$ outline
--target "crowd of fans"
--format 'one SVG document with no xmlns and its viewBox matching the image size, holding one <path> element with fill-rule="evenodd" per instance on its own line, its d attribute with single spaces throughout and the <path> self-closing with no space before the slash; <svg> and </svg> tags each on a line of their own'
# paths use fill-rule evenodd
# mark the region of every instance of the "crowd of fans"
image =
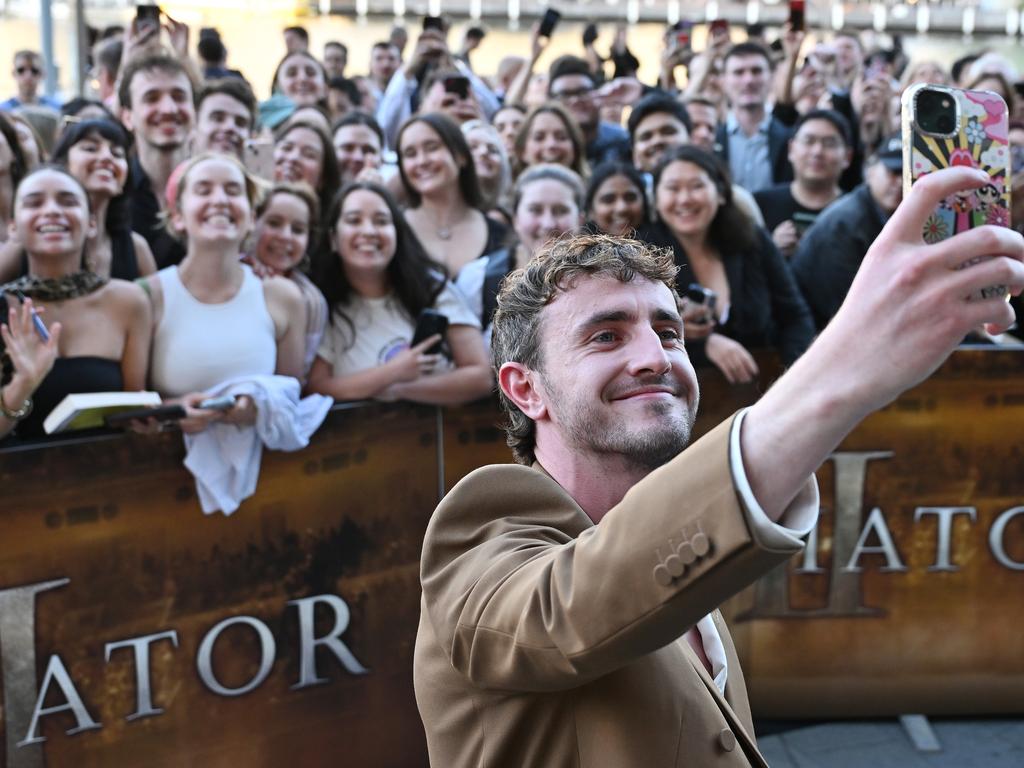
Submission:
<svg viewBox="0 0 1024 768">
<path fill-rule="evenodd" d="M 365 75 L 352 75 L 345 43 L 331 40 L 317 57 L 303 28 L 288 27 L 268 98 L 259 101 L 215 29 L 203 29 L 193 51 L 188 27 L 170 18 L 108 31 L 92 52 L 97 97 L 59 103 L 38 93 L 43 67 L 38 53 L 19 50 L 12 60 L 19 94 L 0 104 L 0 266 L 3 360 L 0 436 L 39 437 L 44 416 L 68 393 L 150 388 L 186 407 L 185 431 L 198 432 L 213 422 L 254 423 L 253 403 L 241 397 L 228 412 L 196 407 L 219 382 L 241 376 L 275 374 L 297 378 L 307 390 L 345 400 L 373 398 L 453 405 L 487 396 L 493 385 L 486 351 L 499 283 L 553 238 L 585 230 L 638 239 L 676 254 L 688 349 L 698 363 L 718 368 L 730 382 L 747 382 L 759 373 L 753 351 L 773 347 L 786 364 L 796 359 L 837 310 L 869 245 L 902 199 L 902 145 L 898 135 L 900 94 L 911 84 L 926 82 L 997 91 L 1010 106 L 1012 139 L 1024 137 L 1017 71 L 1003 58 L 985 51 L 949 63 L 909 60 L 901 48 L 865 49 L 857 32 L 842 31 L 812 40 L 785 26 L 770 45 L 759 28 L 731 32 L 716 24 L 703 51 L 694 50 L 678 25 L 666 29 L 657 83 L 641 82 L 621 24 L 606 56 L 598 51 L 600 35 L 586 34 L 580 51 L 538 67 L 551 40 L 533 29 L 528 52 L 504 57 L 493 75 L 475 72 L 469 56 L 484 41 L 484 30 L 470 27 L 459 50 L 450 47 L 446 20 L 425 29 L 411 45 L 403 27 L 373 46 Z M 445 315 L 448 329 L 413 343 L 416 323 L 426 309 Z M 1013 182 L 1024 182 L 1024 151 L 1013 147 Z"/>
</svg>

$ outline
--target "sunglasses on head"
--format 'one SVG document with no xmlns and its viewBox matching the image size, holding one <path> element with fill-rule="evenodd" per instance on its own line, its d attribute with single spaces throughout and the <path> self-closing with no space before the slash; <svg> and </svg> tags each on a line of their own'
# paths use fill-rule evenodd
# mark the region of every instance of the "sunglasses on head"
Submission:
<svg viewBox="0 0 1024 768">
<path fill-rule="evenodd" d="M 37 76 L 41 74 L 41 70 L 38 68 L 30 66 L 26 66 L 22 66 L 16 67 L 15 72 L 19 75 L 25 74 L 27 72 Z"/>
</svg>

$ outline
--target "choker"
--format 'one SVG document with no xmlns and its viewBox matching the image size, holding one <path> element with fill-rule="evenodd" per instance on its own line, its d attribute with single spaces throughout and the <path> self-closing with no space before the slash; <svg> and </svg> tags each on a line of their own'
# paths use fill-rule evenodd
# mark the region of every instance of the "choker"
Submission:
<svg viewBox="0 0 1024 768">
<path fill-rule="evenodd" d="M 87 271 L 80 271 L 57 278 L 42 278 L 31 275 L 27 275 L 0 286 L 0 293 L 12 293 L 19 291 L 29 298 L 41 301 L 61 301 L 91 294 L 108 283 L 110 279 Z"/>
</svg>

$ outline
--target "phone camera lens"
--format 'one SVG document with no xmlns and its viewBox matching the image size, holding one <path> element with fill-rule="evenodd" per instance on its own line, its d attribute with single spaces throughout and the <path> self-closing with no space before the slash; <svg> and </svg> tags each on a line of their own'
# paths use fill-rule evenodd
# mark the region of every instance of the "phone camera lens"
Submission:
<svg viewBox="0 0 1024 768">
<path fill-rule="evenodd" d="M 953 133 L 956 127 L 956 116 L 957 112 L 955 103 L 948 93 L 926 87 L 919 94 L 916 101 L 916 120 L 919 127 L 927 133 L 947 136 Z"/>
</svg>

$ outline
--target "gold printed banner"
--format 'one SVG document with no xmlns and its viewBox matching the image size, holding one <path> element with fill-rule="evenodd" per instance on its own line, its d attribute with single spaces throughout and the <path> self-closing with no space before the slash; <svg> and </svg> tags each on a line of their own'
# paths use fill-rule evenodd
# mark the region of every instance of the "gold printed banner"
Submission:
<svg viewBox="0 0 1024 768">
<path fill-rule="evenodd" d="M 423 532 L 441 493 L 478 465 L 511 460 L 493 402 L 456 409 L 370 404 L 337 406 L 306 450 L 291 454 L 265 452 L 258 492 L 230 517 L 201 514 L 179 435 L 71 438 L 43 446 L 0 450 L 3 540 L 0 550 L 0 765 L 15 768 L 118 766 L 425 766 L 425 744 L 412 690 L 412 653 L 419 612 L 418 562 Z M 806 551 L 726 605 L 756 714 L 769 717 L 835 717 L 900 714 L 1024 713 L 1024 631 L 1019 617 L 1024 589 L 1024 352 L 963 349 L 927 381 L 861 424 L 819 472 L 823 513 Z M 759 386 L 728 387 L 715 371 L 702 371 L 701 433 L 758 396 Z M 762 371 L 779 371 L 763 359 Z"/>
</svg>

